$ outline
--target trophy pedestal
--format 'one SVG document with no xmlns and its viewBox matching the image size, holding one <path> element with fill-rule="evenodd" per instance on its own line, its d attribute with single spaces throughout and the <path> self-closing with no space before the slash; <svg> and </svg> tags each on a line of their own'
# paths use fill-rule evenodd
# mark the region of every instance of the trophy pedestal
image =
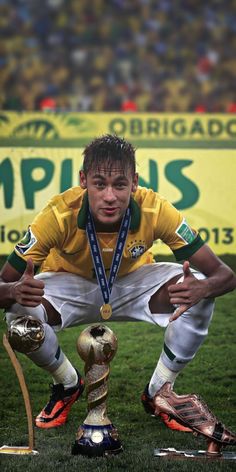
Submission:
<svg viewBox="0 0 236 472">
<path fill-rule="evenodd" d="M 225 451 L 218 453 L 210 453 L 206 450 L 177 450 L 174 448 L 159 448 L 154 450 L 154 456 L 160 459 L 186 460 L 217 461 L 223 462 L 224 461 L 236 461 L 236 451 Z"/>
<path fill-rule="evenodd" d="M 179 451 L 174 448 L 160 449 L 154 449 L 154 455 L 160 458 L 184 459 L 199 460 L 209 460 L 214 461 L 218 460 L 223 461 L 227 460 L 236 461 L 236 452 L 222 451 L 223 447 L 220 443 L 212 439 L 207 439 L 207 450 L 185 450 Z"/>
<path fill-rule="evenodd" d="M 79 428 L 77 435 L 76 440 L 72 448 L 72 454 L 76 455 L 80 454 L 89 457 L 94 457 L 114 455 L 119 454 L 122 450 L 122 446 L 120 441 L 118 435 L 116 428 L 111 424 L 105 426 L 93 425 L 88 425 L 84 423 Z"/>
</svg>

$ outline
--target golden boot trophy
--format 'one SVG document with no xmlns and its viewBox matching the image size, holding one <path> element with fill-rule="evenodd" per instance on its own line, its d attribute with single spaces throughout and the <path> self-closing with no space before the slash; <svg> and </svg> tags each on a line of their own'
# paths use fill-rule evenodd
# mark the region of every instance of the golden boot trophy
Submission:
<svg viewBox="0 0 236 472">
<path fill-rule="evenodd" d="M 72 448 L 72 454 L 77 455 L 79 454 L 92 457 L 115 454 L 121 453 L 122 449 L 117 430 L 113 425 L 107 415 L 106 408 L 106 400 L 108 393 L 107 383 L 109 375 L 109 364 L 115 355 L 117 348 L 117 339 L 112 330 L 101 324 L 97 324 L 88 327 L 81 333 L 77 341 L 77 349 L 80 356 L 85 363 L 85 373 L 88 401 L 88 414 L 84 422 L 78 429 L 75 442 Z"/>
</svg>

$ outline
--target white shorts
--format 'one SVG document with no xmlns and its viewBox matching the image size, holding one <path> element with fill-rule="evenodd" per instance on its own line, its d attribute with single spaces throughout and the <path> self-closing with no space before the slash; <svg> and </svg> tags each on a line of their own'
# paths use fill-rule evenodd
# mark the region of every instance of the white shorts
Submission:
<svg viewBox="0 0 236 472">
<path fill-rule="evenodd" d="M 149 307 L 149 301 L 152 295 L 164 284 L 176 275 L 183 275 L 182 265 L 173 263 L 155 263 L 146 265 L 131 273 L 116 279 L 112 289 L 110 300 L 112 307 L 112 315 L 109 321 L 147 321 L 164 327 L 168 325 L 170 313 L 156 315 L 151 313 Z M 63 272 L 45 272 L 35 276 L 45 282 L 44 296 L 61 315 L 62 324 L 53 328 L 57 331 L 72 326 L 83 324 L 96 323 L 101 321 L 100 308 L 103 302 L 101 290 L 96 280 L 87 280 L 77 275 Z"/>
</svg>

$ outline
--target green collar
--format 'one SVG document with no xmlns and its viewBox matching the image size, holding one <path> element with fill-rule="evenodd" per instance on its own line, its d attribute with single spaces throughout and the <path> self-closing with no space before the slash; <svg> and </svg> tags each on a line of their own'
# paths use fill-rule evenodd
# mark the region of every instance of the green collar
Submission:
<svg viewBox="0 0 236 472">
<path fill-rule="evenodd" d="M 140 225 L 141 213 L 140 208 L 135 200 L 131 197 L 130 200 L 131 217 L 130 230 L 134 231 L 138 229 Z M 87 216 L 89 207 L 88 199 L 88 195 L 86 191 L 83 197 L 83 198 L 83 199 L 81 208 L 78 214 L 77 220 L 78 228 L 82 229 L 86 229 Z"/>
</svg>

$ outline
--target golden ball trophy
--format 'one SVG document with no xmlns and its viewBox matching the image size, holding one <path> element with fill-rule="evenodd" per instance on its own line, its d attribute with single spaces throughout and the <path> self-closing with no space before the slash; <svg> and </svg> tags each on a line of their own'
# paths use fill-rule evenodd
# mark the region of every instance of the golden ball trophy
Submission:
<svg viewBox="0 0 236 472">
<path fill-rule="evenodd" d="M 106 401 L 108 393 L 108 389 L 107 384 L 110 370 L 109 365 L 117 350 L 117 339 L 112 330 L 106 326 L 100 324 L 87 327 L 80 335 L 77 341 L 77 349 L 80 356 L 85 363 L 85 377 L 87 390 L 88 406 L 88 414 L 82 425 L 80 425 L 76 435 L 76 440 L 72 447 L 72 455 L 84 455 L 90 457 L 106 456 L 120 453 L 122 449 L 117 430 L 111 422 L 107 415 L 106 406 Z"/>
<path fill-rule="evenodd" d="M 38 451 L 34 449 L 35 444 L 33 418 L 30 398 L 23 371 L 15 352 L 16 351 L 23 353 L 28 353 L 37 350 L 42 344 L 44 340 L 45 334 L 44 328 L 41 322 L 32 316 L 22 316 L 24 317 L 19 317 L 12 321 L 7 333 L 3 337 L 3 344 L 8 354 L 16 373 L 22 393 L 26 411 L 28 426 L 28 446 L 12 446 L 4 445 L 0 447 L 0 454 L 29 455 L 33 455 L 38 454 Z"/>
</svg>

